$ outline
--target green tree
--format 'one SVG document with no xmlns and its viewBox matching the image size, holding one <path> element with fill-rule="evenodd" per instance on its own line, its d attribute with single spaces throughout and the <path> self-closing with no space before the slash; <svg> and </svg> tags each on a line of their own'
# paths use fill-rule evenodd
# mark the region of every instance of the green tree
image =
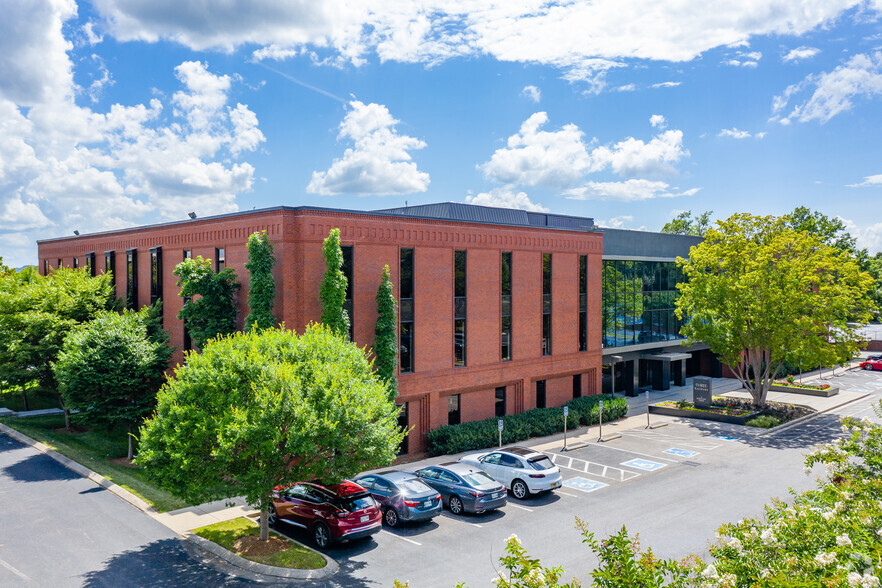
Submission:
<svg viewBox="0 0 882 588">
<path fill-rule="evenodd" d="M 235 271 L 231 268 L 227 268 L 218 273 L 213 272 L 211 260 L 200 257 L 185 260 L 176 266 L 173 273 L 178 277 L 177 285 L 180 289 L 179 296 L 184 297 L 185 302 L 177 317 L 185 321 L 193 343 L 200 350 L 206 342 L 218 336 L 235 332 L 237 312 L 234 297 L 240 286 L 236 279 Z"/>
<path fill-rule="evenodd" d="M 319 296 L 322 306 L 321 323 L 327 325 L 333 332 L 348 338 L 350 322 L 348 314 L 343 307 L 346 298 L 347 280 L 342 270 L 343 258 L 340 242 L 340 228 L 333 228 L 323 243 L 323 252 L 327 269 L 321 287 Z"/>
<path fill-rule="evenodd" d="M 167 344 L 168 337 L 162 329 L 155 330 L 157 311 L 161 313 L 161 302 L 156 302 L 157 306 L 145 307 L 139 311 L 102 312 L 92 321 L 75 326 L 67 335 L 57 361 L 52 366 L 66 407 L 80 411 L 75 418 L 83 422 L 101 426 L 112 427 L 122 424 L 128 428 L 128 460 L 133 458 L 133 434 L 136 427 L 154 410 L 156 393 L 161 386 L 172 350 Z"/>
<path fill-rule="evenodd" d="M 686 322 L 681 331 L 691 342 L 702 341 L 728 364 L 758 406 L 764 405 L 769 388 L 784 363 L 808 365 L 837 365 L 854 356 L 862 344 L 861 336 L 846 324 L 851 318 L 866 319 L 873 304 L 867 295 L 873 281 L 849 255 L 825 245 L 812 235 L 787 228 L 782 218 L 736 214 L 707 232 L 704 241 L 691 249 L 689 259 L 677 259 L 688 281 L 678 284 L 677 316 Z"/>
<path fill-rule="evenodd" d="M 276 320 L 272 313 L 275 297 L 275 282 L 272 271 L 275 261 L 272 242 L 268 239 L 266 231 L 252 233 L 247 242 L 249 258 L 244 267 L 249 273 L 249 283 L 248 302 L 250 311 L 245 320 L 245 330 L 271 328 L 276 325 Z"/>
<path fill-rule="evenodd" d="M 666 233 L 696 236 L 700 237 L 704 236 L 710 226 L 710 216 L 713 211 L 707 211 L 693 217 L 691 211 L 684 211 L 679 214 L 672 220 L 667 223 L 662 227 L 661 232 Z"/>
<path fill-rule="evenodd" d="M 375 338 L 374 347 L 376 372 L 382 380 L 386 382 L 391 401 L 397 396 L 397 383 L 396 374 L 398 350 L 397 335 L 396 329 L 397 325 L 396 303 L 393 285 L 390 278 L 389 266 L 385 265 L 382 272 L 382 276 L 376 297 L 378 317 L 375 327 Z"/>
<path fill-rule="evenodd" d="M 57 269 L 48 276 L 40 276 L 32 267 L 0 280 L 0 380 L 8 386 L 26 389 L 36 383 L 46 390 L 59 391 L 51 365 L 57 358 L 66 335 L 75 325 L 92 320 L 102 310 L 120 310 L 121 304 L 115 298 L 115 290 L 109 275 L 90 277 L 84 269 Z M 66 425 L 69 428 L 69 413 L 60 394 L 59 405 L 65 409 Z"/>
<path fill-rule="evenodd" d="M 191 355 L 159 392 L 156 413 L 141 429 L 138 460 L 153 479 L 173 493 L 189 501 L 200 502 L 244 495 L 248 503 L 261 511 L 261 539 L 266 539 L 272 491 L 278 485 L 313 479 L 334 482 L 363 470 L 387 466 L 394 458 L 404 433 L 397 427 L 398 409 L 388 398 L 386 387 L 374 374 L 364 351 L 322 325 L 310 325 L 302 336 L 280 329 L 243 332 L 211 341 L 199 355 Z"/>
</svg>

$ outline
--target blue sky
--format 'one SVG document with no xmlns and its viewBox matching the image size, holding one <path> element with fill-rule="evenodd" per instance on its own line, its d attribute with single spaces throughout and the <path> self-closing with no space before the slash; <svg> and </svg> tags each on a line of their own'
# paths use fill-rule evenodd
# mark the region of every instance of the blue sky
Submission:
<svg viewBox="0 0 882 588">
<path fill-rule="evenodd" d="M 781 215 L 801 204 L 842 219 L 864 247 L 882 249 L 882 149 L 882 0 L 730 1 L 597 0 L 590 2 L 455 0 L 440 2 L 231 0 L 222 4 L 168 0 L 0 0 L 0 255 L 11 266 L 36 262 L 36 239 L 181 219 L 191 210 L 201 216 L 285 204 L 367 209 L 440 201 L 461 201 L 589 216 L 605 226 L 657 230 L 681 210 L 712 211 L 717 219 L 738 212 Z"/>
</svg>

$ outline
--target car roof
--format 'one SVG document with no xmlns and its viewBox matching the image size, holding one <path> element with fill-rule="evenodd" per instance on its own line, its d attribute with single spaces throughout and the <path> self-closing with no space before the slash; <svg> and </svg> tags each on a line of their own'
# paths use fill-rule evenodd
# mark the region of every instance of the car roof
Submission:
<svg viewBox="0 0 882 588">
<path fill-rule="evenodd" d="M 378 476 L 390 481 L 399 481 L 416 478 L 415 474 L 408 472 L 401 471 L 397 470 L 388 470 L 390 471 L 379 472 L 373 475 Z"/>
<path fill-rule="evenodd" d="M 450 471 L 459 474 L 465 474 L 473 472 L 478 471 L 475 467 L 463 462 L 445 462 L 436 466 Z"/>
<path fill-rule="evenodd" d="M 315 481 L 307 483 L 319 489 L 333 494 L 339 497 L 345 497 L 361 493 L 365 493 L 368 491 L 361 486 L 349 480 L 344 480 L 337 484 L 329 485 L 325 485 Z"/>
<path fill-rule="evenodd" d="M 510 453 L 522 456 L 526 456 L 536 454 L 541 452 L 532 449 L 520 446 L 513 446 L 511 447 L 507 447 L 500 450 L 501 451 Z"/>
</svg>

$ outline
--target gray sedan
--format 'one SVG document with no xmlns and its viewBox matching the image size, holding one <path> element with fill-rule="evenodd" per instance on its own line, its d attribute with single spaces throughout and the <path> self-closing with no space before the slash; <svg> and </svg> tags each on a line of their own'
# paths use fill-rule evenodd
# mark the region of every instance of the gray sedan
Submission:
<svg viewBox="0 0 882 588">
<path fill-rule="evenodd" d="M 374 474 L 370 474 L 358 477 L 354 481 L 368 490 L 380 505 L 383 512 L 383 521 L 390 527 L 395 527 L 402 521 L 421 521 L 428 520 L 440 514 L 442 509 L 441 498 L 438 492 L 424 483 L 412 473 L 396 471 L 387 471 Z"/>
<path fill-rule="evenodd" d="M 482 471 L 470 465 L 459 462 L 449 462 L 434 466 L 430 466 L 420 469 L 416 473 L 424 482 L 439 492 L 450 510 L 454 514 L 460 514 L 464 511 L 476 513 L 481 513 L 499 508 L 505 505 L 507 501 L 507 492 L 505 487 Z"/>
</svg>

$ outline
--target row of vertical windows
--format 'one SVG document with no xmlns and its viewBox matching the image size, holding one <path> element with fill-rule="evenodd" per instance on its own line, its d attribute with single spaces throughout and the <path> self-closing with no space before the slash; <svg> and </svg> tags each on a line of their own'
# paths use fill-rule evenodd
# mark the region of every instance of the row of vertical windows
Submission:
<svg viewBox="0 0 882 588">
<path fill-rule="evenodd" d="M 581 255 L 579 259 L 580 260 L 579 271 L 579 351 L 586 351 L 588 338 L 587 333 L 588 324 L 587 315 L 587 255 Z"/>
<path fill-rule="evenodd" d="M 467 296 L 467 283 L 466 250 L 456 250 L 454 254 L 454 366 L 466 366 L 466 344 Z"/>
<path fill-rule="evenodd" d="M 152 305 L 162 298 L 162 247 L 150 248 L 150 304 Z"/>
<path fill-rule="evenodd" d="M 95 277 L 96 275 L 95 252 L 88 252 L 85 257 L 87 270 L 91 277 Z"/>
<path fill-rule="evenodd" d="M 137 249 L 131 249 L 126 251 L 126 307 L 130 309 L 137 309 L 137 257 Z"/>
<path fill-rule="evenodd" d="M 547 356 L 552 354 L 552 254 L 546 253 L 542 255 L 542 355 Z"/>
<path fill-rule="evenodd" d="M 462 420 L 462 415 L 461 408 L 462 398 L 461 394 L 448 395 L 448 425 L 455 425 L 460 424 Z M 506 387 L 502 386 L 495 389 L 495 416 L 501 417 L 506 415 Z M 536 380 L 536 408 L 547 408 L 546 380 Z M 582 374 L 575 374 L 572 378 L 572 394 L 573 398 L 578 398 L 582 396 Z"/>
<path fill-rule="evenodd" d="M 414 250 L 410 248 L 402 248 L 400 252 L 399 269 L 400 269 L 399 282 L 399 362 L 401 373 L 414 372 Z"/>
<path fill-rule="evenodd" d="M 512 359 L 512 258 L 512 252 L 502 252 L 501 257 L 501 318 L 500 349 L 501 361 L 508 361 Z"/>
</svg>

